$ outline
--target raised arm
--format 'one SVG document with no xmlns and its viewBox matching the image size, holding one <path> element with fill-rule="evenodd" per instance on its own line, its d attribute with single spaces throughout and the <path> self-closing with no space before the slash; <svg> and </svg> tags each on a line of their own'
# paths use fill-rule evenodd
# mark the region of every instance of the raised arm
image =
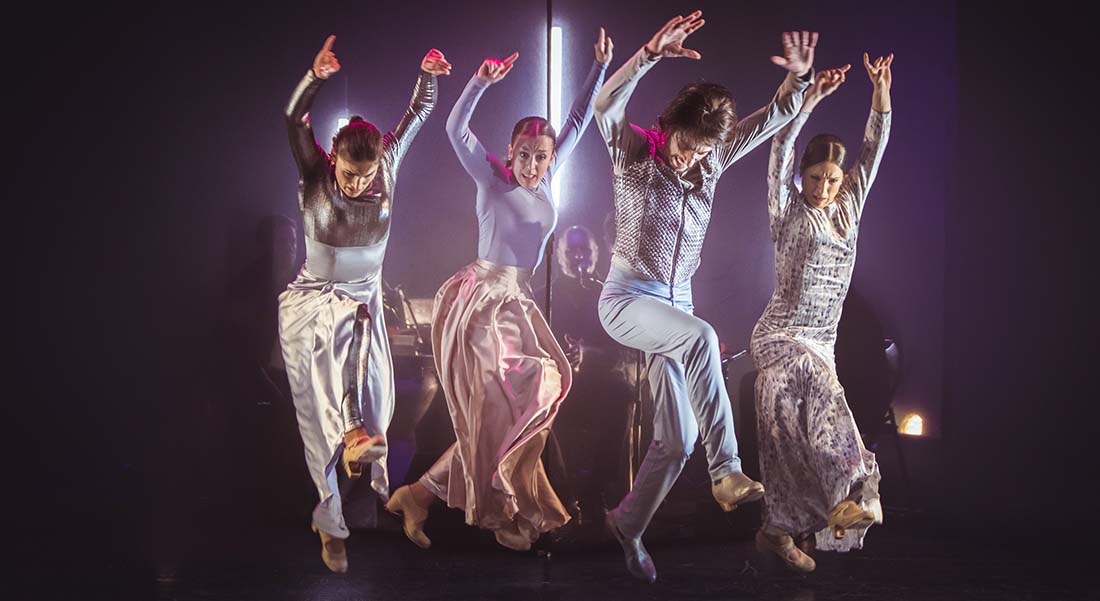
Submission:
<svg viewBox="0 0 1100 601">
<path fill-rule="evenodd" d="M 554 161 L 550 168 L 550 174 L 555 173 L 559 165 L 564 163 L 582 136 L 593 116 L 593 106 L 595 95 L 602 85 L 606 68 L 613 55 L 613 42 L 601 26 L 599 37 L 595 45 L 595 59 L 581 92 L 575 100 L 558 133 L 554 156 Z"/>
<path fill-rule="evenodd" d="M 290 146 L 302 180 L 324 172 L 329 158 L 315 141 L 308 114 L 316 95 L 324 81 L 339 70 L 339 63 L 331 50 L 336 37 L 330 35 L 317 55 L 311 68 L 299 83 L 292 94 L 284 113 L 288 130 Z"/>
<path fill-rule="evenodd" d="M 476 136 L 469 128 L 469 123 L 480 97 L 489 86 L 503 79 L 511 69 L 518 55 L 517 51 L 503 61 L 490 58 L 485 59 L 478 71 L 469 81 L 453 108 L 446 123 L 446 132 L 460 162 L 469 175 L 478 183 L 489 183 L 494 177 L 507 180 L 507 169 L 499 159 L 485 149 Z"/>
<path fill-rule="evenodd" d="M 838 89 L 845 79 L 845 74 L 850 68 L 850 64 L 842 67 L 819 72 L 813 85 L 806 91 L 800 113 L 772 137 L 768 174 L 768 199 L 769 219 L 774 234 L 776 223 L 798 197 L 798 192 L 794 185 L 795 157 L 794 147 L 798 135 L 814 109 L 820 101 Z"/>
<path fill-rule="evenodd" d="M 858 158 L 848 171 L 838 196 L 850 204 L 857 222 L 860 217 L 870 188 L 874 181 L 888 141 L 891 123 L 891 114 L 890 89 L 892 82 L 891 68 L 893 56 L 880 57 L 872 64 L 865 52 L 864 63 L 874 87 L 872 98 L 872 108 L 866 125 L 863 140 Z"/>
<path fill-rule="evenodd" d="M 768 186 L 768 200 L 769 222 L 774 232 L 775 226 L 797 196 L 798 192 L 793 183 L 795 153 L 794 148 L 798 134 L 809 117 L 809 113 L 801 112 L 773 137 L 769 159 L 767 182 Z"/>
<path fill-rule="evenodd" d="M 393 130 L 386 136 L 385 143 L 386 152 L 392 153 L 394 169 L 398 167 L 413 139 L 434 108 L 437 97 L 437 75 L 445 75 L 450 73 L 451 66 L 446 60 L 442 52 L 433 47 L 422 60 L 420 75 L 417 80 L 409 106 Z"/>
<path fill-rule="evenodd" d="M 676 16 L 665 24 L 642 49 L 637 52 L 608 79 L 597 95 L 594 106 L 596 120 L 602 136 L 607 144 L 615 172 L 620 173 L 633 162 L 645 157 L 649 150 L 649 142 L 643 131 L 630 123 L 626 114 L 626 107 L 639 79 L 663 57 L 682 57 L 698 59 L 702 56 L 696 51 L 683 47 L 683 41 L 692 33 L 702 27 L 705 22 L 701 17 L 701 11 L 695 11 L 686 17 Z"/>
<path fill-rule="evenodd" d="M 716 148 L 716 164 L 718 171 L 722 172 L 793 119 L 803 104 L 803 94 L 812 82 L 812 67 L 815 47 L 818 39 L 818 33 L 804 32 L 784 32 L 783 39 L 784 57 L 773 56 L 771 61 L 789 71 L 769 104 L 740 120 L 726 143 Z"/>
</svg>

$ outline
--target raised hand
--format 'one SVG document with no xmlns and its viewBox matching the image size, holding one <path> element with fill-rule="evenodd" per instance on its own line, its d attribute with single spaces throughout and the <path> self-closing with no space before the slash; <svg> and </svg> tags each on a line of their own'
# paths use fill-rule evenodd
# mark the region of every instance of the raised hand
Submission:
<svg viewBox="0 0 1100 601">
<path fill-rule="evenodd" d="M 477 77 L 482 80 L 491 84 L 501 81 L 510 71 L 519 55 L 519 52 L 514 52 L 509 56 L 502 60 L 491 58 L 485 58 L 477 73 Z"/>
<path fill-rule="evenodd" d="M 599 33 L 598 39 L 595 45 L 595 53 L 596 61 L 604 65 L 609 64 L 612 59 L 613 53 L 613 43 L 611 37 L 607 36 L 603 27 L 601 27 Z"/>
<path fill-rule="evenodd" d="M 327 79 L 333 74 L 339 71 L 340 67 L 339 63 L 335 55 L 331 50 L 335 40 L 335 35 L 330 35 L 322 48 L 318 53 L 315 58 L 312 68 L 314 75 L 321 79 Z"/>
<path fill-rule="evenodd" d="M 870 78 L 876 89 L 882 88 L 888 91 L 892 83 L 891 63 L 894 57 L 892 53 L 885 57 L 879 57 L 872 63 L 869 59 L 868 53 L 864 52 L 864 64 Z"/>
<path fill-rule="evenodd" d="M 701 59 L 701 54 L 697 51 L 684 48 L 683 43 L 686 38 L 704 25 L 705 21 L 701 17 L 702 11 L 697 10 L 686 16 L 677 16 L 666 23 L 644 47 L 651 55 L 666 57 L 685 57 L 695 59 Z"/>
<path fill-rule="evenodd" d="M 836 91 L 845 80 L 845 75 L 852 65 L 848 64 L 842 67 L 825 70 L 817 73 L 814 84 L 809 89 L 806 93 L 807 96 L 814 95 L 823 98 Z"/>
<path fill-rule="evenodd" d="M 425 55 L 420 66 L 422 70 L 433 75 L 449 75 L 451 71 L 452 66 L 445 58 L 443 53 L 437 49 L 433 48 Z"/>
<path fill-rule="evenodd" d="M 771 62 L 799 76 L 805 75 L 813 66 L 814 50 L 819 36 L 817 32 L 800 31 L 802 32 L 783 32 L 782 37 L 784 56 L 771 56 Z"/>
<path fill-rule="evenodd" d="M 864 65 L 874 86 L 872 97 L 872 108 L 879 112 L 891 112 L 891 100 L 890 89 L 892 82 L 892 75 L 891 68 L 893 57 L 892 53 L 885 57 L 878 57 L 872 64 L 867 53 L 864 53 Z"/>
</svg>

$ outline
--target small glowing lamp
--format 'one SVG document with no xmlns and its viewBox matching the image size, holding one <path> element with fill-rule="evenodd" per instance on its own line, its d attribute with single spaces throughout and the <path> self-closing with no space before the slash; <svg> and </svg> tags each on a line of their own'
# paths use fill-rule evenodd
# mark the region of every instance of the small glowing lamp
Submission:
<svg viewBox="0 0 1100 601">
<path fill-rule="evenodd" d="M 902 420 L 900 430 L 902 434 L 913 436 L 922 436 L 924 432 L 923 417 L 918 414 L 914 413 L 908 415 Z"/>
</svg>

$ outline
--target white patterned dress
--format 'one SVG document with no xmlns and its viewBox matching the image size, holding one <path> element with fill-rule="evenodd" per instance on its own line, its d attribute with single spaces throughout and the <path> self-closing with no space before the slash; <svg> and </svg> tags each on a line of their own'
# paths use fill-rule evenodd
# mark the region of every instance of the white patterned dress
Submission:
<svg viewBox="0 0 1100 601">
<path fill-rule="evenodd" d="M 888 139 L 892 114 L 871 111 L 858 159 L 846 174 L 834 203 L 819 209 L 808 204 L 794 184 L 794 141 L 809 115 L 802 113 L 773 138 L 769 169 L 769 219 L 775 251 L 777 282 L 773 295 L 752 333 L 751 348 L 758 375 L 755 386 L 762 481 L 765 485 L 765 525 L 796 535 L 815 533 L 817 549 L 843 551 L 861 547 L 866 529 L 851 529 L 838 541 L 826 527 L 829 511 L 842 500 L 853 499 L 882 522 L 878 485 L 880 477 L 874 454 L 865 449 L 836 373 L 834 350 L 838 323 L 853 271 L 860 218 Z"/>
</svg>

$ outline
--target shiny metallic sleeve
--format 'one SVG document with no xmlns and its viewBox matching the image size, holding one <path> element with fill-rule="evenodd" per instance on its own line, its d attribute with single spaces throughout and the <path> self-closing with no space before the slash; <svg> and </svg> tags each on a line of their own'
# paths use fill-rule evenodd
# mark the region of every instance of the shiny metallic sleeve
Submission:
<svg viewBox="0 0 1100 601">
<path fill-rule="evenodd" d="M 324 172 L 327 164 L 327 155 L 316 142 L 310 125 L 308 112 L 317 93 L 324 81 L 316 77 L 310 69 L 294 90 L 285 110 L 285 116 L 292 153 L 299 168 L 300 176 L 303 181 L 313 175 Z"/>
<path fill-rule="evenodd" d="M 718 171 L 723 172 L 736 161 L 762 143 L 797 116 L 803 103 L 805 90 L 813 83 L 814 72 L 811 70 L 801 78 L 789 72 L 779 87 L 771 102 L 738 122 L 731 135 L 729 141 L 715 149 Z"/>
<path fill-rule="evenodd" d="M 649 142 L 644 133 L 630 122 L 626 114 L 626 108 L 630 98 L 640 79 L 659 61 L 661 57 L 650 57 L 644 47 L 639 50 L 610 77 L 598 92 L 594 101 L 595 120 L 611 156 L 615 173 L 620 174 L 632 163 L 648 155 Z"/>
<path fill-rule="evenodd" d="M 386 136 L 386 151 L 391 159 L 393 174 L 395 176 L 400 163 L 416 135 L 434 108 L 437 97 L 437 83 L 436 76 L 421 70 L 416 83 L 409 106 L 393 131 Z"/>
</svg>

